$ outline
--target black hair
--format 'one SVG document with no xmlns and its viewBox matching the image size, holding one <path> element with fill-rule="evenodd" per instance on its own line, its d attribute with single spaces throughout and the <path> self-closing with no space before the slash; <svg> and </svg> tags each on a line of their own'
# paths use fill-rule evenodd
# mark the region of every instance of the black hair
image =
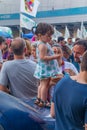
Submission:
<svg viewBox="0 0 87 130">
<path fill-rule="evenodd" d="M 77 41 L 81 39 L 77 37 L 75 40 L 76 43 Z"/>
<path fill-rule="evenodd" d="M 84 47 L 84 51 L 86 51 L 87 49 L 87 40 L 79 40 L 75 42 L 73 46 L 77 45 L 82 46 Z"/>
<path fill-rule="evenodd" d="M 70 39 L 72 39 L 72 37 L 68 37 L 68 41 Z"/>
<path fill-rule="evenodd" d="M 60 36 L 59 38 L 58 36 L 58 43 L 64 40 L 64 37 Z"/>
</svg>

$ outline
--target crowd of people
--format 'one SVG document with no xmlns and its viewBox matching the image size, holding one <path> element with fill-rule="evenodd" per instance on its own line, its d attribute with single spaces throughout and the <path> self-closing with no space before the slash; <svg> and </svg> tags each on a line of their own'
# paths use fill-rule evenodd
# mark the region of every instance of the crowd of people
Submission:
<svg viewBox="0 0 87 130">
<path fill-rule="evenodd" d="M 34 40 L 24 39 L 20 37 L 15 38 L 9 41 L 11 42 L 9 44 L 6 39 L 0 36 L 0 90 L 8 93 L 18 98 L 25 99 L 29 99 L 35 97 L 36 97 L 36 99 L 34 103 L 40 107 L 49 107 L 50 109 L 51 116 L 56 119 L 55 130 L 87 130 L 87 107 L 86 109 L 87 103 L 87 68 L 87 41 L 86 39 L 82 39 L 76 38 L 75 42 L 72 42 L 72 38 L 70 37 L 68 38 L 66 42 L 63 36 L 59 37 L 56 41 L 52 39 L 52 36 L 54 32 L 53 26 L 47 23 L 39 23 L 36 28 L 35 33 L 35 38 L 33 37 Z"/>
</svg>

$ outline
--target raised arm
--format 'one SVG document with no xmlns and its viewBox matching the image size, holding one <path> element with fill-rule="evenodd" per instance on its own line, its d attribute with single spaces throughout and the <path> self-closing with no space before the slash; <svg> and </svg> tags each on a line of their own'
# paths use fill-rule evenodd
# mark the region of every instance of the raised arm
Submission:
<svg viewBox="0 0 87 130">
<path fill-rule="evenodd" d="M 54 59 L 58 59 L 60 56 L 60 54 L 49 56 L 47 56 L 47 47 L 45 45 L 41 44 L 40 46 L 39 44 L 39 49 L 40 59 L 42 60 L 49 61 Z"/>
</svg>

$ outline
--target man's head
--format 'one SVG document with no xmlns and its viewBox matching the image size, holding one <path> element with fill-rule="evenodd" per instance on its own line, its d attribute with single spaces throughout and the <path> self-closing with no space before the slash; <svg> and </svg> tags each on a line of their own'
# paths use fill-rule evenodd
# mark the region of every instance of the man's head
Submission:
<svg viewBox="0 0 87 130">
<path fill-rule="evenodd" d="M 72 44 L 72 38 L 70 36 L 67 40 L 68 44 Z"/>
<path fill-rule="evenodd" d="M 19 37 L 17 38 L 16 38 L 12 41 L 11 46 L 12 49 L 14 54 L 18 56 L 23 55 L 26 45 L 25 40 Z"/>
<path fill-rule="evenodd" d="M 83 54 L 87 49 L 87 40 L 80 40 L 76 42 L 73 47 L 74 60 L 79 63 L 81 62 L 80 58 L 81 58 Z"/>
<path fill-rule="evenodd" d="M 85 51 L 82 58 L 81 67 L 81 71 L 87 71 L 87 51 Z"/>
<path fill-rule="evenodd" d="M 65 44 L 64 37 L 60 36 L 59 38 L 58 36 L 58 42 L 60 45 L 64 45 Z"/>
</svg>

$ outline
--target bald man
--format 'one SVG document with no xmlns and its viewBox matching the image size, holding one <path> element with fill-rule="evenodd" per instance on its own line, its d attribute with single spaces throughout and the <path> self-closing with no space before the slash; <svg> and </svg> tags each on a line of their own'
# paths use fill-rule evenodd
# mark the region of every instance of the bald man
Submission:
<svg viewBox="0 0 87 130">
<path fill-rule="evenodd" d="M 37 81 L 35 77 L 33 76 L 35 69 L 36 65 L 37 64 L 32 61 L 28 59 L 25 59 L 24 52 L 26 45 L 25 40 L 19 37 L 17 38 L 16 38 L 12 41 L 11 45 L 14 55 L 14 60 L 10 61 L 7 61 L 3 64 L 0 75 L 0 90 L 1 90 L 8 93 L 9 93 L 10 90 L 10 93 L 14 96 L 20 98 L 31 98 L 37 95 Z"/>
</svg>

